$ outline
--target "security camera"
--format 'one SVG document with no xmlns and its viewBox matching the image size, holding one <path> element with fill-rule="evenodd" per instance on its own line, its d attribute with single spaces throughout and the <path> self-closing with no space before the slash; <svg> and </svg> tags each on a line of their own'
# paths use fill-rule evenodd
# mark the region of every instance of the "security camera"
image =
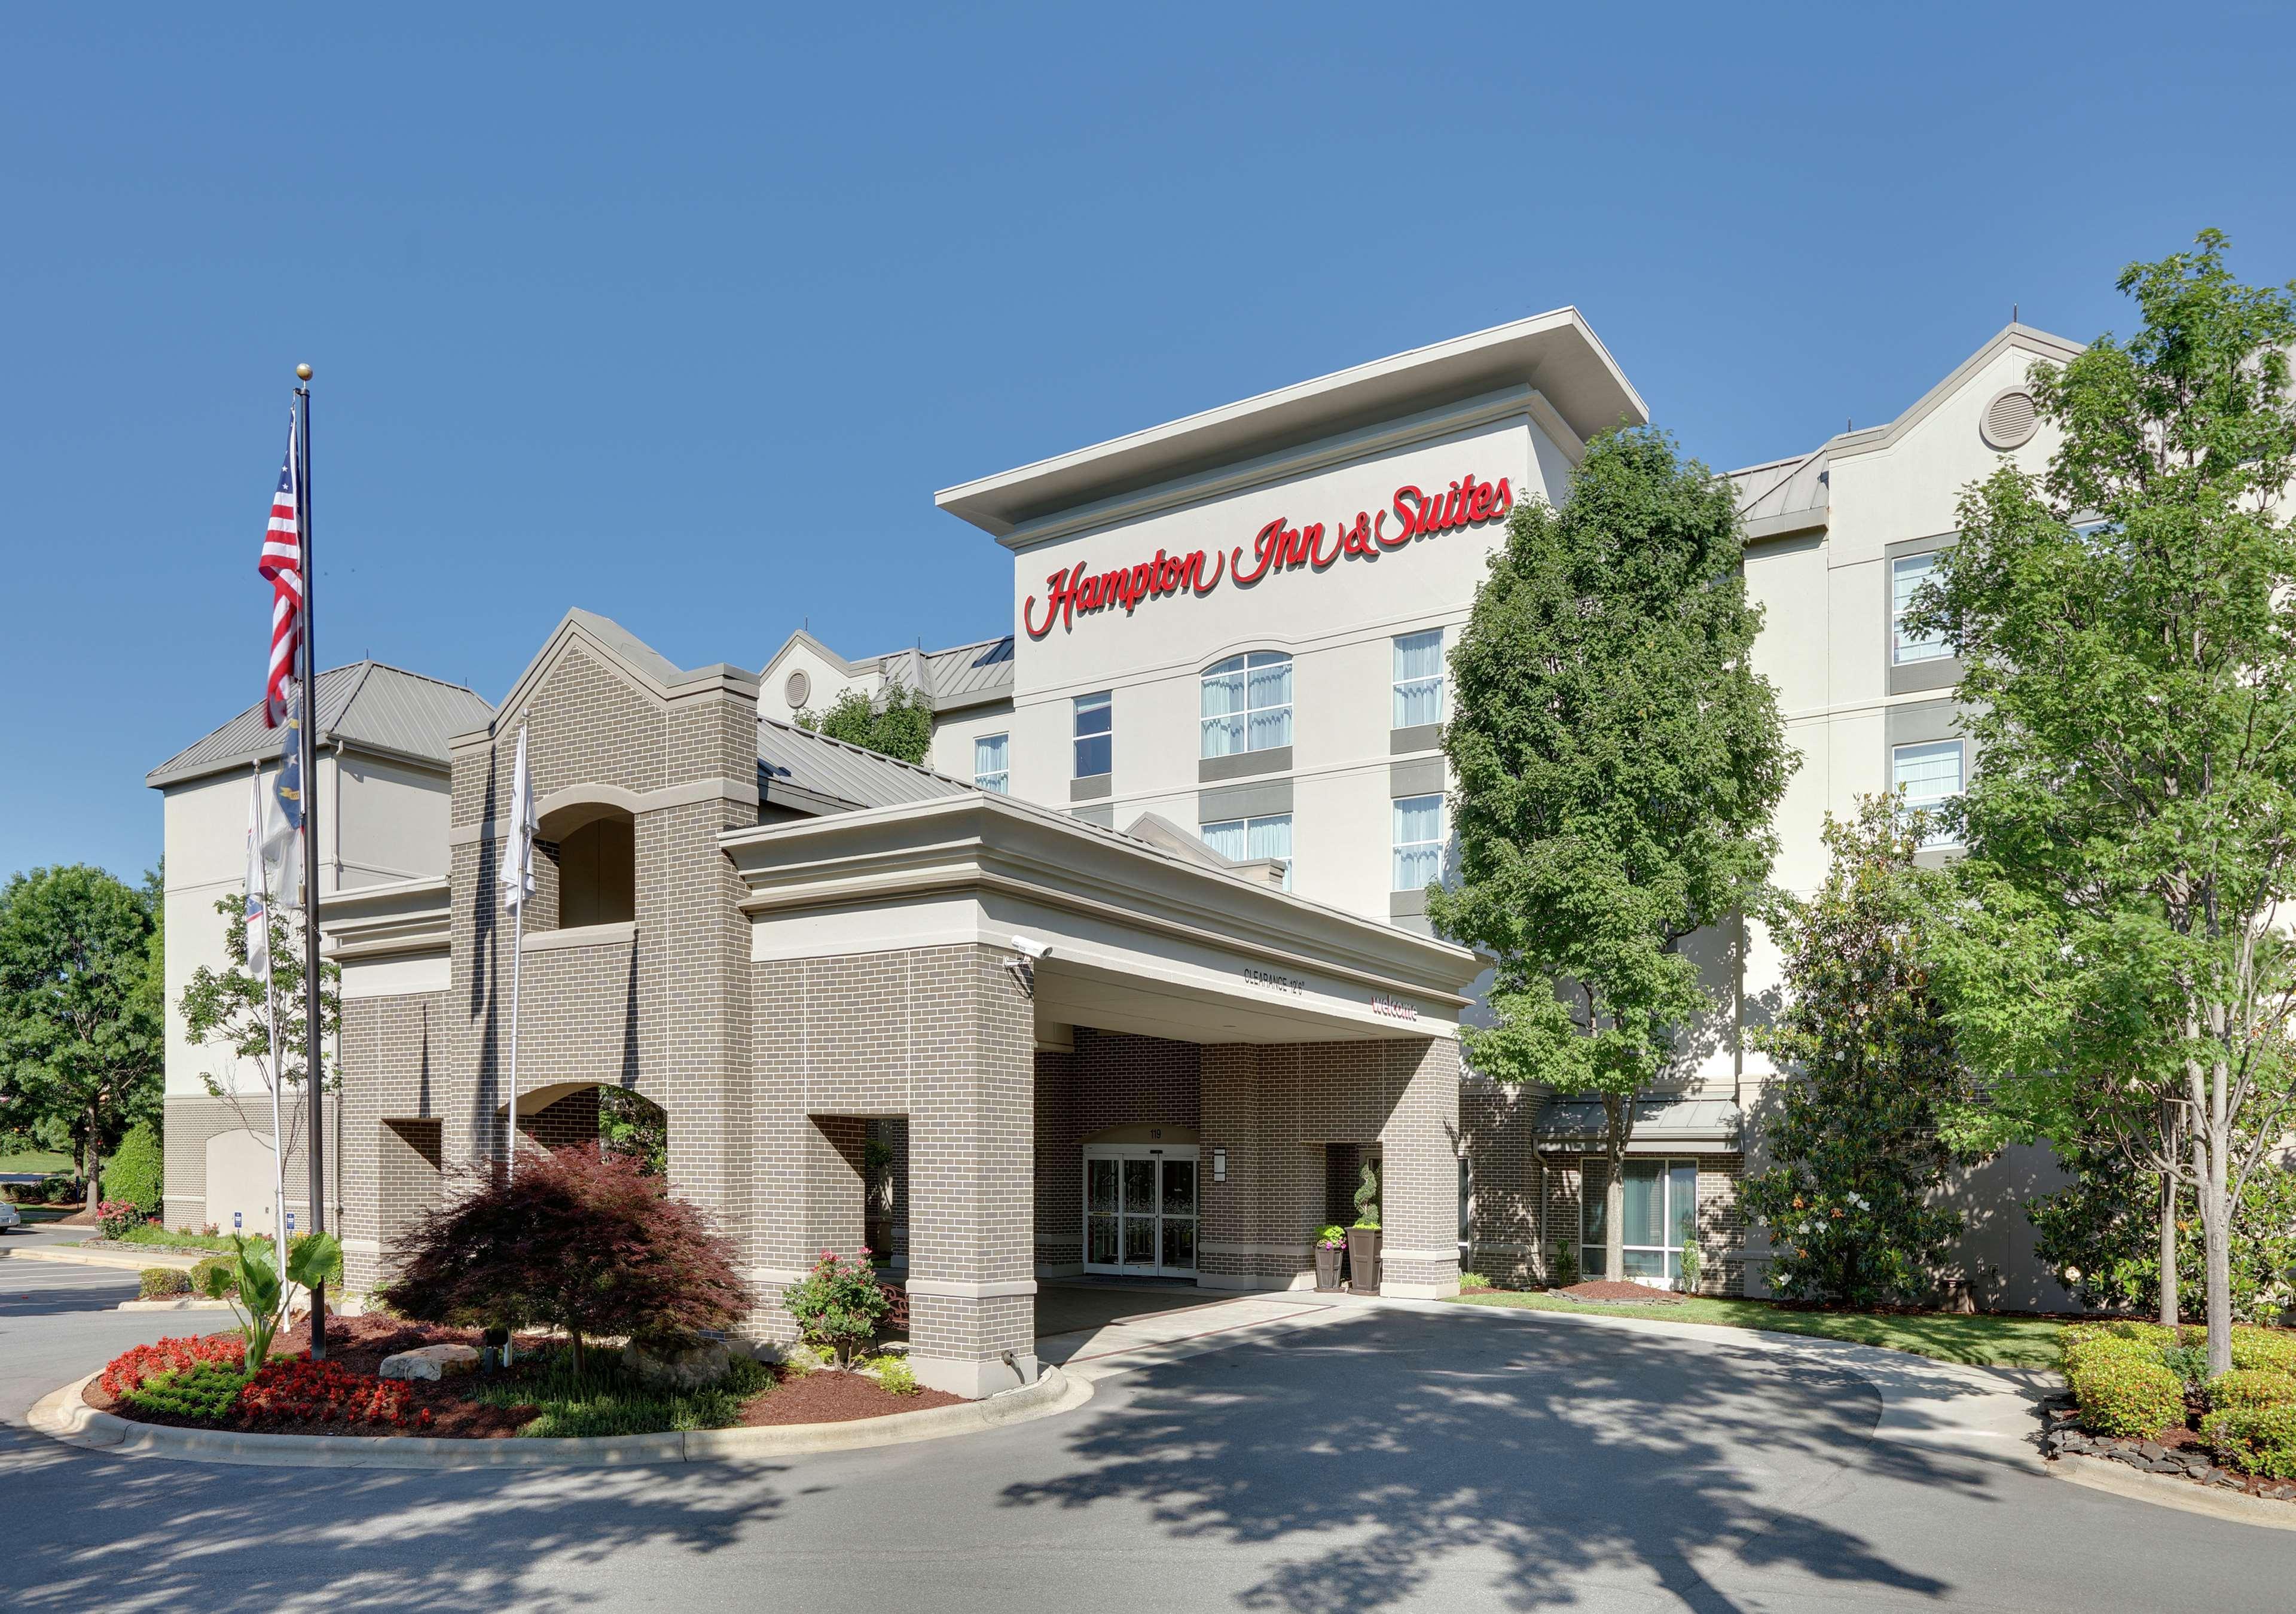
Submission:
<svg viewBox="0 0 2296 1614">
<path fill-rule="evenodd" d="M 1050 954 L 1052 949 L 1049 945 L 1026 937 L 1016 935 L 1011 938 L 1011 944 L 1015 950 L 1033 962 L 1040 962 Z"/>
</svg>

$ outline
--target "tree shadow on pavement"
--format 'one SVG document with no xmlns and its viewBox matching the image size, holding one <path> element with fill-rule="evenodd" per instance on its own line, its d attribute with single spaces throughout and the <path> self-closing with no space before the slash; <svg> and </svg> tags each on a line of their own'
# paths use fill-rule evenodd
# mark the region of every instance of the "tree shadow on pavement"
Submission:
<svg viewBox="0 0 2296 1614">
<path fill-rule="evenodd" d="M 1777 1354 L 1717 1349 L 1622 1331 L 1544 1326 L 1484 1328 L 1480 1318 L 1377 1312 L 1226 1353 L 1216 1373 L 1201 1359 L 1144 1371 L 1128 1380 L 1129 1400 L 1083 1423 L 1068 1439 L 1079 1472 L 1004 1491 L 1004 1505 L 1083 1510 L 1103 1502 L 1142 1503 L 1173 1537 L 1300 1549 L 1242 1597 L 1247 1607 L 1304 1610 L 1385 1608 L 1423 1595 L 1438 1569 L 1494 1566 L 1493 1593 L 1515 1608 L 1576 1601 L 1594 1584 L 1667 1592 L 1697 1610 L 1736 1607 L 1701 1570 L 1721 1562 L 1796 1568 L 1819 1582 L 1930 1598 L 1950 1589 L 1944 1581 L 1890 1561 L 1857 1534 L 1822 1523 L 1801 1510 L 1868 1472 L 1983 1494 L 1985 1463 L 1873 1440 L 1882 1398 L 1863 1376 Z"/>
</svg>

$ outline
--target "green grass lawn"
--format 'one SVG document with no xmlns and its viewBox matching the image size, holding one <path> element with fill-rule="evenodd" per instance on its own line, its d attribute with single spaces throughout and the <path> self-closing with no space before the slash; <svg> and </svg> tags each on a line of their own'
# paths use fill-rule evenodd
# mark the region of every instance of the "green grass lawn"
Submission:
<svg viewBox="0 0 2296 1614">
<path fill-rule="evenodd" d="M 0 1173 L 33 1173 L 52 1174 L 70 1170 L 73 1163 L 70 1156 L 58 1152 L 35 1151 L 0 1154 Z"/>
<path fill-rule="evenodd" d="M 2057 1364 L 2056 1337 L 2062 1323 L 2048 1319 L 1937 1314 L 1903 1315 L 1799 1310 L 1755 1300 L 1685 1297 L 1678 1304 L 1643 1306 L 1582 1303 L 1546 1293 L 1492 1290 L 1460 1296 L 1456 1303 L 1642 1318 L 1812 1335 L 1897 1349 L 1944 1361 L 1985 1366 L 2054 1369 Z"/>
</svg>

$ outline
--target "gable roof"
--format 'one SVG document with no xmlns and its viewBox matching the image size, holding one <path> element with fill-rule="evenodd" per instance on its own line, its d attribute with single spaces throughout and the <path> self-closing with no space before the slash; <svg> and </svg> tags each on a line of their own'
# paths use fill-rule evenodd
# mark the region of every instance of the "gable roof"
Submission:
<svg viewBox="0 0 2296 1614">
<path fill-rule="evenodd" d="M 462 733 L 486 729 L 516 713 L 570 643 L 580 643 L 604 659 L 609 667 L 659 698 L 719 681 L 754 687 L 757 676 L 725 662 L 682 669 L 615 620 L 577 607 L 568 610 L 507 692 L 502 703 Z"/>
<path fill-rule="evenodd" d="M 450 736 L 487 722 L 494 709 L 472 691 L 371 660 L 324 670 L 317 676 L 316 745 L 340 741 L 354 748 L 447 767 Z M 266 726 L 259 700 L 146 774 L 146 784 L 156 789 L 277 758 L 281 740 L 279 731 Z"/>
<path fill-rule="evenodd" d="M 760 805 L 781 804 L 810 813 L 863 810 L 973 792 L 976 787 L 925 767 L 761 715 L 758 722 L 758 742 Z"/>
<path fill-rule="evenodd" d="M 929 708 L 938 713 L 1011 698 L 1013 680 L 1013 638 L 1010 634 L 930 651 L 912 649 L 849 660 L 803 629 L 792 633 L 766 662 L 758 676 L 762 687 L 773 669 L 794 646 L 801 644 L 849 677 L 858 678 L 873 674 L 881 678 L 894 679 L 925 697 Z"/>
</svg>

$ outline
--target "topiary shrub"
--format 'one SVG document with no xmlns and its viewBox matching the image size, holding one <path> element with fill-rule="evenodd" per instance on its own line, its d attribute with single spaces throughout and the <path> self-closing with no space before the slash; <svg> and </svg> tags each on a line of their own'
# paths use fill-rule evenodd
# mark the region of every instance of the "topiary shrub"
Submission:
<svg viewBox="0 0 2296 1614">
<path fill-rule="evenodd" d="M 713 1231 L 697 1206 L 664 1195 L 661 1182 L 633 1157 L 589 1143 L 521 1158 L 514 1182 L 483 1174 L 472 1192 L 417 1217 L 393 1249 L 399 1275 L 380 1290 L 380 1299 L 406 1318 L 459 1326 L 504 1326 L 542 1321 L 565 1329 L 570 1340 L 570 1369 L 578 1377 L 586 1371 L 585 1339 L 619 1334 L 647 1347 L 682 1346 L 704 1332 L 729 1333 L 755 1304 L 736 1269 L 734 1245 Z"/>
<path fill-rule="evenodd" d="M 2209 1413 L 2202 1421 L 2201 1433 L 2224 1463 L 2261 1477 L 2296 1480 L 2296 1401 L 2268 1405 L 2232 1407 Z"/>
<path fill-rule="evenodd" d="M 148 1299 L 175 1298 L 191 1293 L 192 1284 L 189 1273 L 176 1267 L 155 1267 L 143 1268 L 139 1274 L 139 1299 Z"/>
<path fill-rule="evenodd" d="M 783 1291 L 782 1307 L 798 1323 L 803 1341 L 832 1355 L 840 1364 L 849 1364 L 854 1354 L 870 1342 L 890 1302 L 875 1279 L 865 1250 L 849 1262 L 825 1249 L 808 1275 Z"/>
<path fill-rule="evenodd" d="M 163 1186 L 162 1143 L 160 1133 L 148 1123 L 139 1123 L 129 1129 L 102 1170 L 102 1198 L 134 1205 L 145 1219 L 158 1216 L 161 1207 Z"/>
<path fill-rule="evenodd" d="M 2296 1403 L 2296 1376 L 2262 1371 L 2236 1369 L 2210 1382 L 2207 1392 L 2210 1408 L 2216 1411 L 2241 1408 L 2257 1408 Z"/>
</svg>

